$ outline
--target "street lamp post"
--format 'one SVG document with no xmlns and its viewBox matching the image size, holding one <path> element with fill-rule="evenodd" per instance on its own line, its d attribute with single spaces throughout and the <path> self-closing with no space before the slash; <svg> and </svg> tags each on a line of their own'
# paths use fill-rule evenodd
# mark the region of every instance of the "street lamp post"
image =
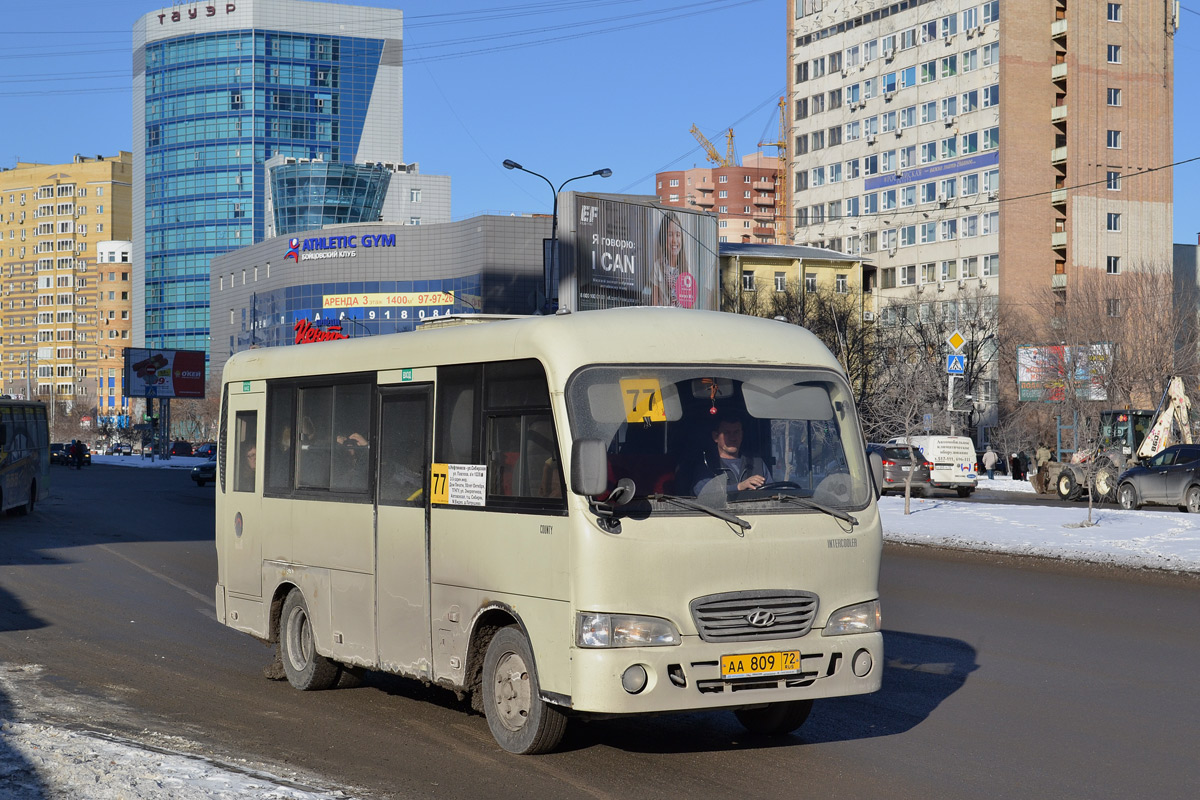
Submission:
<svg viewBox="0 0 1200 800">
<path fill-rule="evenodd" d="M 552 280 L 554 268 L 558 265 L 557 215 L 558 195 L 566 184 L 579 179 L 596 176 L 607 178 L 612 175 L 612 170 L 607 168 L 600 169 L 587 174 L 573 177 L 562 182 L 556 191 L 553 183 L 545 176 L 528 169 L 510 159 L 506 159 L 502 162 L 505 169 L 516 169 L 543 179 L 550 187 L 553 193 L 552 220 L 552 231 L 549 263 L 544 264 L 544 288 L 547 305 L 553 308 L 557 307 L 557 291 L 552 292 Z"/>
</svg>

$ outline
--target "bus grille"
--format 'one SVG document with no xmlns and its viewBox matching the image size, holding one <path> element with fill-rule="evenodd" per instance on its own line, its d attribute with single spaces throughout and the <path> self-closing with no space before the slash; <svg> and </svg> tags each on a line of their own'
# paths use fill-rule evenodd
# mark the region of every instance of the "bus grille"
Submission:
<svg viewBox="0 0 1200 800">
<path fill-rule="evenodd" d="M 804 637 L 809 632 L 819 604 L 818 596 L 810 592 L 794 590 L 757 590 L 709 595 L 692 600 L 689 605 L 698 634 L 705 642 L 734 642 Z"/>
</svg>

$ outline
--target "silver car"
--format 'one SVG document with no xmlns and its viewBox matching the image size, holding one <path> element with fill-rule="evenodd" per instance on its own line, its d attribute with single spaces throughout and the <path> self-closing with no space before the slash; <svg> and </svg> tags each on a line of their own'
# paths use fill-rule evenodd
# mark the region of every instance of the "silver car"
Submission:
<svg viewBox="0 0 1200 800">
<path fill-rule="evenodd" d="M 1136 509 L 1145 504 L 1173 505 L 1192 513 L 1200 513 L 1200 445 L 1176 445 L 1165 449 L 1144 464 L 1127 469 L 1119 475 L 1117 493 L 1120 506 L 1126 509 Z"/>
<path fill-rule="evenodd" d="M 883 461 L 884 475 L 884 483 L 881 488 L 883 495 L 891 492 L 903 495 L 908 472 L 912 471 L 911 490 L 913 496 L 928 496 L 932 493 L 931 476 L 932 464 L 926 461 L 921 451 L 914 447 L 911 454 L 908 446 L 891 444 L 868 444 L 868 453 L 879 453 Z"/>
</svg>

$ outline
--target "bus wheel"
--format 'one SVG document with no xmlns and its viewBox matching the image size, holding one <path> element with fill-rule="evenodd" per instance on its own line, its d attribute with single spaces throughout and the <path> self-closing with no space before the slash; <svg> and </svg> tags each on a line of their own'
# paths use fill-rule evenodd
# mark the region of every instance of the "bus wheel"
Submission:
<svg viewBox="0 0 1200 800">
<path fill-rule="evenodd" d="M 483 707 L 489 727 L 497 743 L 506 751 L 516 754 L 535 754 L 548 752 L 557 747 L 565 732 L 566 718 L 562 711 L 540 699 L 540 688 L 530 647 L 523 634 L 516 627 L 505 627 L 496 632 L 487 647 L 482 672 Z"/>
<path fill-rule="evenodd" d="M 807 719 L 813 707 L 813 700 L 802 700 L 769 704 L 763 707 L 735 710 L 735 715 L 740 723 L 751 733 L 762 735 L 781 735 L 790 733 L 802 726 Z"/>
<path fill-rule="evenodd" d="M 329 689 L 337 682 L 340 670 L 338 664 L 316 652 L 311 623 L 306 604 L 300 589 L 293 589 L 286 598 L 282 610 L 280 638 L 281 656 L 286 676 L 292 686 L 303 691 Z"/>
<path fill-rule="evenodd" d="M 36 501 L 36 482 L 32 482 L 29 489 L 28 500 L 23 505 L 19 506 L 14 509 L 15 513 L 21 516 L 26 516 L 32 514 Z"/>
</svg>

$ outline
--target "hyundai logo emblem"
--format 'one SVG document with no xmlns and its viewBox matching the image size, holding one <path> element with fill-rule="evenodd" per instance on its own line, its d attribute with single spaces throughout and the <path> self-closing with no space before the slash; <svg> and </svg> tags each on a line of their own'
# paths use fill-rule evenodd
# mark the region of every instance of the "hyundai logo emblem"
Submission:
<svg viewBox="0 0 1200 800">
<path fill-rule="evenodd" d="M 762 628 L 772 626 L 776 621 L 776 617 L 774 613 L 761 608 L 757 608 L 745 617 L 751 626 Z"/>
</svg>

